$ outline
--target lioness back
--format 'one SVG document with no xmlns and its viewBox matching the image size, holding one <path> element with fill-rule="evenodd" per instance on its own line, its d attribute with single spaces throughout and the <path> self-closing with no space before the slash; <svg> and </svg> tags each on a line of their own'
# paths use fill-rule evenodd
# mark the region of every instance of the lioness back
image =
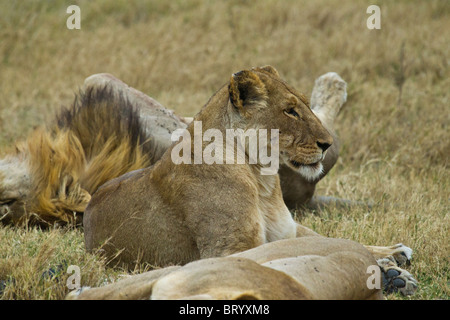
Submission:
<svg viewBox="0 0 450 320">
<path fill-rule="evenodd" d="M 86 248 L 90 250 L 100 247 L 111 257 L 120 252 L 120 261 L 125 261 L 130 264 L 146 261 L 156 265 L 183 264 L 198 259 L 199 255 L 194 240 L 179 216 L 179 212 L 175 211 L 160 195 L 160 190 L 149 178 L 153 172 L 144 169 L 140 169 L 126 174 L 107 183 L 98 190 L 86 209 L 84 223 Z M 151 211 L 151 208 L 158 208 L 158 210 Z M 164 256 L 158 253 L 164 251 Z M 169 246 L 172 250 L 166 251 Z"/>
</svg>

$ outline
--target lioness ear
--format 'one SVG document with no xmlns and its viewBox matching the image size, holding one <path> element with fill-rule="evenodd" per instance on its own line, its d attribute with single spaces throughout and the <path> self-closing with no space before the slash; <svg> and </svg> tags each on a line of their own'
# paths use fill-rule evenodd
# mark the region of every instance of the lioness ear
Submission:
<svg viewBox="0 0 450 320">
<path fill-rule="evenodd" d="M 259 104 L 265 102 L 267 98 L 267 92 L 266 88 L 264 84 L 258 76 L 258 75 L 251 71 L 246 70 L 238 72 L 232 75 L 229 86 L 229 95 L 231 103 L 240 111 L 244 111 L 244 107 L 251 104 Z"/>
<path fill-rule="evenodd" d="M 280 76 L 277 70 L 273 67 L 269 65 L 265 65 L 267 66 L 257 67 L 253 68 L 253 70 L 260 71 L 264 71 L 272 75 L 278 77 L 276 78 L 280 78 Z"/>
</svg>

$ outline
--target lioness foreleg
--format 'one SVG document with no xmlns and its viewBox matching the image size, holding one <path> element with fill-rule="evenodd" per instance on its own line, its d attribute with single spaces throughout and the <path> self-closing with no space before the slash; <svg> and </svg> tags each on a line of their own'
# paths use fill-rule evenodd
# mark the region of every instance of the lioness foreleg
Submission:
<svg viewBox="0 0 450 320">
<path fill-rule="evenodd" d="M 393 257 L 395 260 L 398 266 L 404 265 L 409 263 L 411 259 L 412 255 L 412 249 L 406 246 L 401 243 L 388 247 L 384 246 L 365 246 L 372 254 L 376 259 L 380 259 L 388 257 Z"/>
<path fill-rule="evenodd" d="M 383 273 L 382 276 L 384 291 L 388 293 L 399 291 L 404 295 L 413 295 L 417 289 L 418 283 L 409 272 L 399 267 L 402 265 L 409 264 L 412 256 L 412 249 L 400 243 L 389 247 L 377 246 L 365 246 L 377 260 L 378 265 Z"/>
</svg>

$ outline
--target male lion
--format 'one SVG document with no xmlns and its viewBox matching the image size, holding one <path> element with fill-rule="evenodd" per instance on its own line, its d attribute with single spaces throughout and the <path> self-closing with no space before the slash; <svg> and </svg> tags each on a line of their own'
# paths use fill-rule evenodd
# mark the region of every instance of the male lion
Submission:
<svg viewBox="0 0 450 320">
<path fill-rule="evenodd" d="M 260 160 L 252 165 L 247 152 L 245 164 L 175 164 L 171 157 L 176 144 L 169 148 L 155 165 L 128 173 L 101 186 L 92 197 L 83 217 L 86 247 L 89 251 L 101 248 L 109 258 L 129 265 L 138 262 L 145 262 L 160 266 L 183 264 L 200 259 L 225 256 L 253 248 L 272 241 L 305 236 L 318 236 L 315 232 L 295 222 L 284 202 L 278 175 L 261 175 L 266 166 Z M 201 121 L 203 132 L 213 128 L 219 130 L 225 137 L 227 129 L 279 129 L 279 154 L 285 164 L 311 181 L 321 176 L 326 151 L 333 143 L 332 137 L 309 107 L 306 97 L 282 80 L 275 68 L 267 66 L 239 72 L 231 77 L 230 82 L 217 91 L 195 117 L 193 121 Z M 400 261 L 405 254 L 409 256 L 409 248 L 400 245 L 392 247 L 367 247 L 375 256 L 394 255 Z M 195 163 L 195 148 L 193 138 L 191 151 L 188 157 Z M 193 136 L 196 123 L 191 123 L 186 130 Z M 200 151 L 207 149 L 209 144 L 202 144 Z M 264 145 L 269 145 L 270 137 Z"/>
<path fill-rule="evenodd" d="M 145 102 L 137 106 L 124 93 L 116 94 L 111 87 L 105 86 L 101 87 L 88 86 L 76 97 L 72 106 L 61 111 L 56 120 L 47 128 L 39 128 L 32 132 L 26 141 L 17 145 L 16 152 L 0 160 L 0 221 L 4 223 L 22 224 L 27 223 L 46 225 L 56 223 L 81 222 L 81 217 L 93 193 L 102 184 L 129 171 L 148 166 L 160 158 L 167 147 L 163 138 L 156 142 L 152 137 L 160 134 L 161 127 L 154 122 L 163 123 L 169 140 L 172 123 L 176 121 L 178 128 L 186 125 L 183 119 L 174 114 L 149 97 L 142 98 Z"/>
</svg>

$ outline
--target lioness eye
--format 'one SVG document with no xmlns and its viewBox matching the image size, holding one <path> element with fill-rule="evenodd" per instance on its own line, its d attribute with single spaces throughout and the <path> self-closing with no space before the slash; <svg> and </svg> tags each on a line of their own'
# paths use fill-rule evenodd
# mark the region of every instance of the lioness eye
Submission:
<svg viewBox="0 0 450 320">
<path fill-rule="evenodd" d="M 296 117 L 294 118 L 299 118 L 299 114 L 293 109 L 295 108 L 291 108 L 289 109 L 284 111 L 284 112 L 287 116 Z"/>
</svg>

